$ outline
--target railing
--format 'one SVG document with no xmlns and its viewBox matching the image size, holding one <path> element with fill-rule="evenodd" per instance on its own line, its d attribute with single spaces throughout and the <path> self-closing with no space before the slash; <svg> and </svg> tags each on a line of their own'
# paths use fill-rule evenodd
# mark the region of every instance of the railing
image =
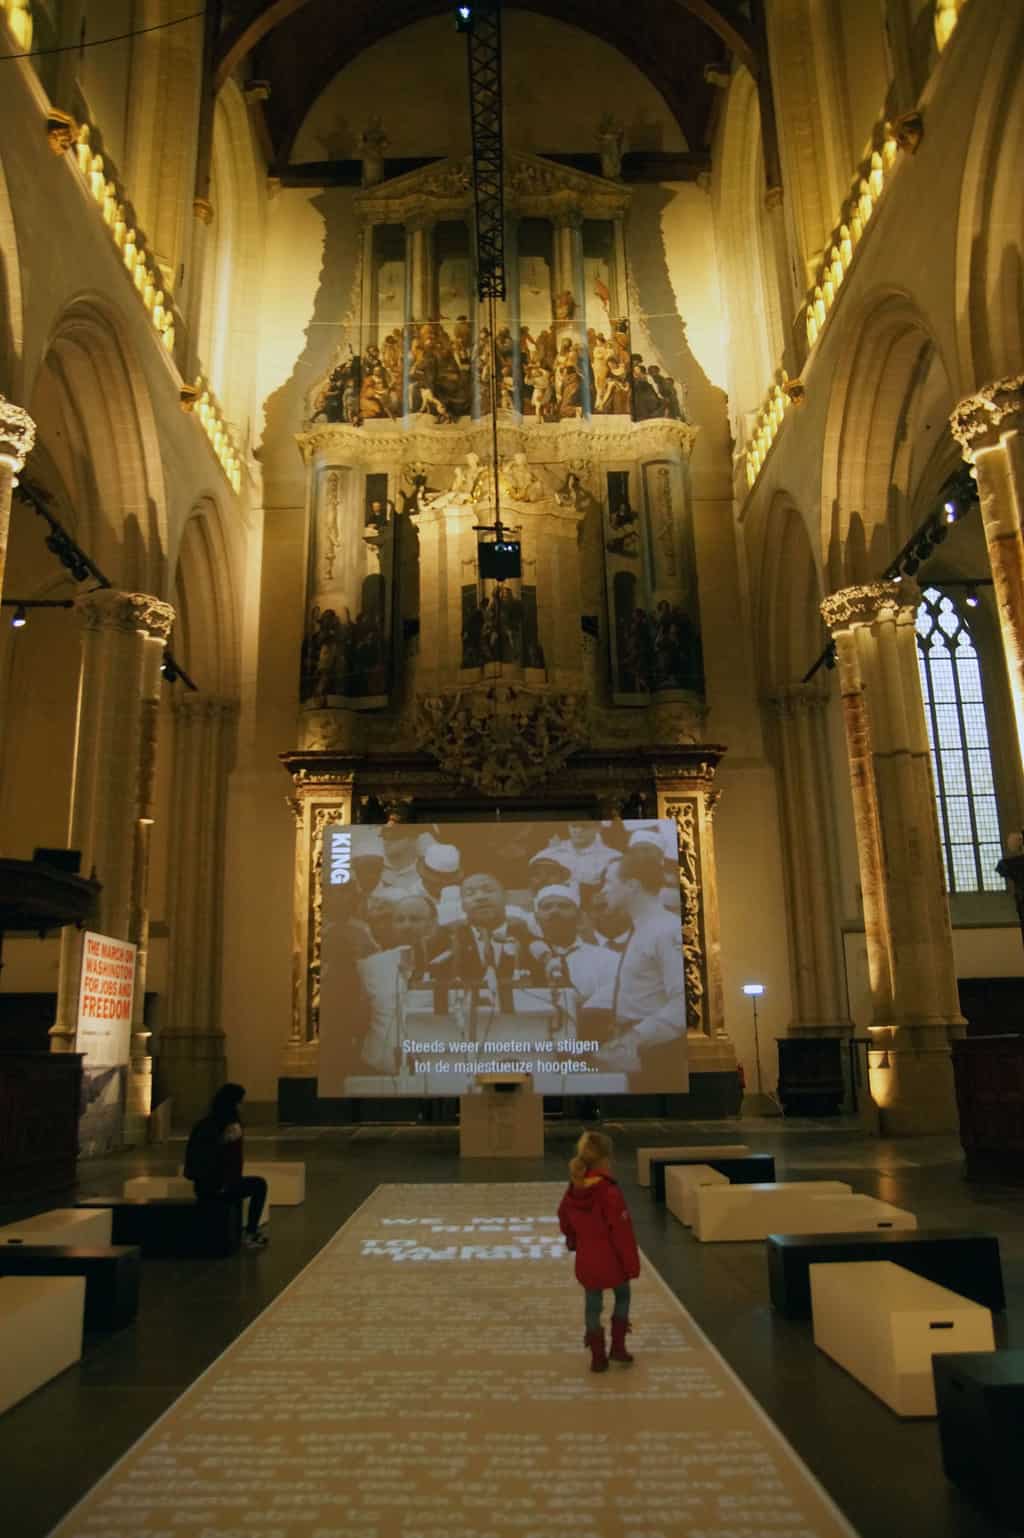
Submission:
<svg viewBox="0 0 1024 1538">
<path fill-rule="evenodd" d="M 747 486 L 752 489 L 758 477 L 792 399 L 784 387 L 788 382 L 785 370 L 780 369 L 777 377 L 759 411 L 745 451 Z"/>
</svg>

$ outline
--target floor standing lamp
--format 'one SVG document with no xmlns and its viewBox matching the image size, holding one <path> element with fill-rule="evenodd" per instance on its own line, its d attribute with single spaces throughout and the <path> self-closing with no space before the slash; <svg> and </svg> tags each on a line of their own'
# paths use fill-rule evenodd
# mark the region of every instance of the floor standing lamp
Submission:
<svg viewBox="0 0 1024 1538">
<path fill-rule="evenodd" d="M 752 1114 L 769 1116 L 781 1114 L 781 1108 L 775 1096 L 763 1091 L 762 1070 L 759 1043 L 757 1000 L 765 993 L 764 983 L 751 982 L 743 985 L 742 992 L 750 998 L 753 1012 L 753 1021 L 757 1088 L 756 1095 L 748 1095 L 744 1105 Z"/>
</svg>

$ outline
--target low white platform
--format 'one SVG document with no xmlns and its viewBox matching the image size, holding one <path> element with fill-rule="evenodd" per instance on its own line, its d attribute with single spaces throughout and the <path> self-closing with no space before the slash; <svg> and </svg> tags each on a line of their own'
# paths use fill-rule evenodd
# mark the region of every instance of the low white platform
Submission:
<svg viewBox="0 0 1024 1538">
<path fill-rule="evenodd" d="M 995 1350 L 991 1313 L 977 1304 L 890 1262 L 839 1262 L 809 1266 L 815 1344 L 901 1416 L 936 1416 L 932 1354 L 952 1352 L 985 1352 Z"/>
<path fill-rule="evenodd" d="M 650 1186 L 650 1161 L 652 1157 L 694 1158 L 694 1160 L 712 1158 L 740 1157 L 751 1154 L 750 1146 L 737 1144 L 708 1146 L 669 1146 L 640 1148 L 636 1151 L 637 1161 L 637 1182 L 643 1186 Z"/>
<path fill-rule="evenodd" d="M 764 1240 L 770 1233 L 785 1233 L 829 1231 L 815 1227 L 812 1200 L 816 1196 L 852 1194 L 852 1188 L 846 1183 L 835 1181 L 805 1181 L 745 1185 L 699 1186 L 696 1190 L 693 1230 L 695 1237 L 704 1242 Z"/>
<path fill-rule="evenodd" d="M 246 1160 L 243 1173 L 247 1175 L 260 1176 L 266 1180 L 268 1185 L 268 1206 L 288 1206 L 301 1205 L 305 1198 L 305 1162 L 251 1162 Z"/>
<path fill-rule="evenodd" d="M 186 1200 L 195 1198 L 193 1183 L 181 1175 L 176 1176 L 142 1176 L 130 1178 L 123 1183 L 123 1194 L 126 1199 L 141 1200 L 170 1199 Z M 269 1221 L 269 1200 L 261 1218 L 261 1227 Z M 248 1201 L 243 1204 L 243 1222 L 247 1216 Z M 246 1173 L 250 1172 L 246 1165 Z"/>
<path fill-rule="evenodd" d="M 0 1413 L 6 1411 L 81 1358 L 85 1293 L 85 1276 L 53 1277 L 0 1277 Z"/>
<path fill-rule="evenodd" d="M 860 1193 L 836 1197 L 822 1195 L 811 1199 L 808 1214 L 815 1226 L 811 1229 L 790 1229 L 789 1232 L 836 1233 L 894 1229 L 908 1230 L 917 1228 L 917 1218 L 913 1213 Z"/>
<path fill-rule="evenodd" d="M 665 1188 L 667 1209 L 686 1226 L 693 1226 L 696 1210 L 696 1194 L 699 1187 L 725 1185 L 730 1183 L 728 1177 L 706 1165 L 667 1166 Z"/>
<path fill-rule="evenodd" d="M 111 1245 L 112 1219 L 110 1209 L 54 1209 L 31 1218 L 17 1221 L 0 1229 L 0 1243 L 18 1242 L 28 1245 L 87 1247 L 102 1247 Z"/>
</svg>

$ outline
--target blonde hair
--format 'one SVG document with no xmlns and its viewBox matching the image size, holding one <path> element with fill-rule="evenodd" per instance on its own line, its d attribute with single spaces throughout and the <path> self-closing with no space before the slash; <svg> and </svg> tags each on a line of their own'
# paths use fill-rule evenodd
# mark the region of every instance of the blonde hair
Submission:
<svg viewBox="0 0 1024 1538">
<path fill-rule="evenodd" d="M 569 1162 L 570 1175 L 574 1181 L 582 1181 L 589 1172 L 600 1163 L 610 1160 L 613 1149 L 612 1140 L 605 1134 L 594 1131 L 587 1131 L 582 1134 L 578 1141 L 575 1155 Z"/>
</svg>

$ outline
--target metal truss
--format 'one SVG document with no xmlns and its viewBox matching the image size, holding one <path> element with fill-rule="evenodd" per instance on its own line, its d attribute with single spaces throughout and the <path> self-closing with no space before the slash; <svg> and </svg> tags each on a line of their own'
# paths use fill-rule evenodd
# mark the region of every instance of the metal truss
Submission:
<svg viewBox="0 0 1024 1538">
<path fill-rule="evenodd" d="M 468 30 L 469 89 L 473 154 L 478 296 L 482 299 L 506 299 L 504 232 L 501 50 L 501 0 L 484 0 L 472 5 L 472 20 Z"/>
</svg>

